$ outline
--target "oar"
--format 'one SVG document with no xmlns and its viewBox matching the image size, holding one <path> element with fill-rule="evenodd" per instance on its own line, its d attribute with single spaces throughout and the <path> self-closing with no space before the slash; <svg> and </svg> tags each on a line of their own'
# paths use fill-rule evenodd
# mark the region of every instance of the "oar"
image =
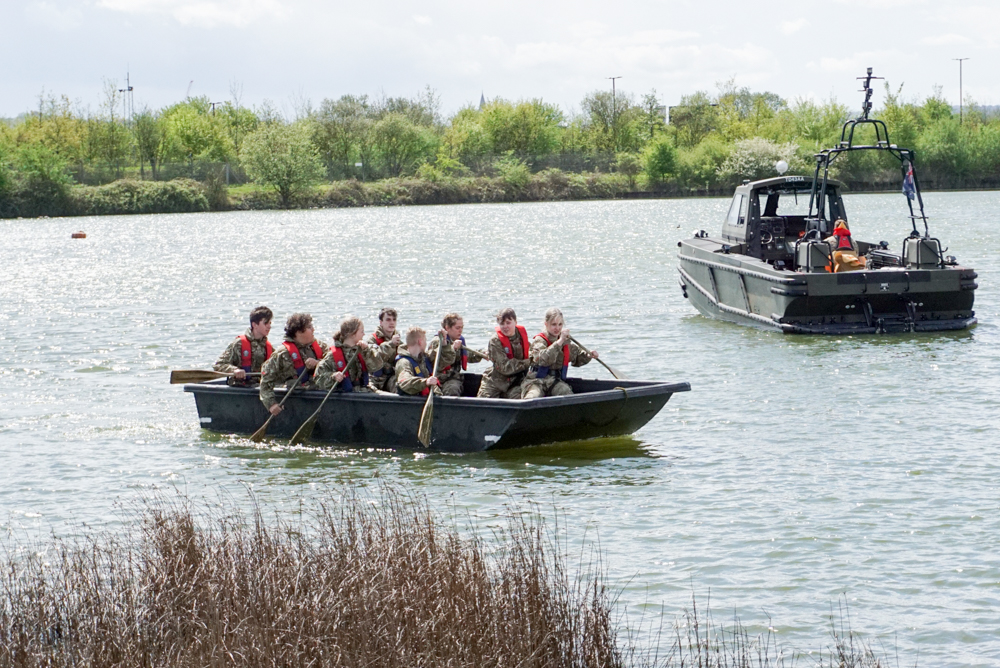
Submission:
<svg viewBox="0 0 1000 668">
<path fill-rule="evenodd" d="M 434 387 L 429 386 L 430 389 L 427 400 L 422 412 L 418 429 L 418 440 L 424 447 L 428 447 L 430 442 L 433 416 L 433 411 Z M 435 360 L 431 377 L 436 377 L 440 360 L 442 356 L 441 352 L 444 345 L 444 341 L 443 337 L 439 335 L 439 345 Z"/>
<path fill-rule="evenodd" d="M 221 372 L 206 370 L 172 370 L 170 376 L 170 384 L 194 383 L 198 383 L 225 377 L 230 377 L 234 376 L 234 372 Z M 259 377 L 261 373 L 247 373 L 246 377 Z"/>
<path fill-rule="evenodd" d="M 338 381 L 333 385 L 324 398 L 317 409 L 299 428 L 292 437 L 289 443 L 291 445 L 297 445 L 309 439 L 313 433 L 316 422 L 321 412 L 323 407 L 332 394 L 340 385 L 342 381 Z M 358 351 L 355 352 L 345 366 L 344 371 L 346 378 L 351 364 L 358 355 Z"/>
<path fill-rule="evenodd" d="M 627 376 L 618 371 L 602 360 L 602 359 L 598 357 L 593 359 L 595 359 L 607 369 L 616 379 L 627 380 Z M 590 350 L 573 337 L 569 335 L 569 339 L 575 343 L 586 351 Z"/>
<path fill-rule="evenodd" d="M 251 441 L 259 443 L 264 439 L 270 422 L 274 419 L 275 415 L 271 414 L 264 423 L 250 438 Z M 296 374 L 295 382 L 293 384 L 286 392 L 285 396 L 278 405 L 282 406 L 292 394 L 295 389 L 299 386 L 302 376 L 301 374 Z"/>
</svg>

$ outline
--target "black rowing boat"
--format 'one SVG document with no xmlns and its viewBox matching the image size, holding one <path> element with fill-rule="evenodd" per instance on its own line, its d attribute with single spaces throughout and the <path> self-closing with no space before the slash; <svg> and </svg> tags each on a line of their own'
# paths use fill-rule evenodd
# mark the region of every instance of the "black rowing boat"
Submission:
<svg viewBox="0 0 1000 668">
<path fill-rule="evenodd" d="M 568 379 L 575 393 L 569 396 L 540 398 L 521 401 L 475 398 L 481 377 L 472 373 L 465 375 L 464 397 L 435 397 L 430 449 L 447 452 L 470 452 L 630 434 L 642 427 L 660 411 L 674 392 L 690 391 L 690 384 L 649 381 Z M 313 434 L 313 441 L 394 448 L 421 448 L 416 438 L 424 397 L 391 396 L 368 393 L 335 393 L 322 409 Z M 220 380 L 183 386 L 185 391 L 194 393 L 201 426 L 217 433 L 252 434 L 269 417 L 254 387 L 233 387 Z M 314 390 L 298 391 L 285 404 L 285 410 L 272 421 L 268 435 L 287 439 L 316 409 L 327 392 Z M 286 390 L 276 390 L 279 401 Z"/>
</svg>

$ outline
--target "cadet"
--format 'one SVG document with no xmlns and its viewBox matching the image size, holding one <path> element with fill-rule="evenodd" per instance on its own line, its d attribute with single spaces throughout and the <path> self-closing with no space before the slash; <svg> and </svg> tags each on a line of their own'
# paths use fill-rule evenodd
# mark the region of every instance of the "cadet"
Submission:
<svg viewBox="0 0 1000 668">
<path fill-rule="evenodd" d="M 563 396 L 573 394 L 571 387 L 566 383 L 569 365 L 582 366 L 598 356 L 597 351 L 586 351 L 569 339 L 569 331 L 564 328 L 564 316 L 558 308 L 549 308 L 545 314 L 545 331 L 536 335 L 531 344 L 530 355 L 532 365 L 523 384 L 522 399 L 531 399 L 546 396 Z"/>
<path fill-rule="evenodd" d="M 399 347 L 396 359 L 395 374 L 397 382 L 397 393 L 401 395 L 415 395 L 428 396 L 431 387 L 439 386 L 440 382 L 437 377 L 431 375 L 432 369 L 428 358 L 425 354 L 426 338 L 426 332 L 421 328 L 412 325 L 406 332 L 406 345 Z M 440 393 L 439 387 L 436 392 Z"/>
<path fill-rule="evenodd" d="M 369 368 L 381 368 L 382 359 L 378 348 L 373 348 L 361 340 L 364 336 L 364 325 L 360 318 L 349 316 L 341 322 L 338 330 L 333 334 L 333 346 L 317 367 L 314 376 L 314 383 L 320 389 L 328 390 L 339 382 L 338 392 L 374 392 L 369 386 Z"/>
<path fill-rule="evenodd" d="M 260 399 L 272 415 L 277 415 L 282 410 L 275 397 L 274 387 L 278 384 L 293 380 L 299 375 L 303 387 L 311 385 L 312 375 L 319 362 L 328 352 L 328 347 L 315 339 L 311 314 L 295 313 L 288 317 L 285 328 L 285 339 L 262 368 L 262 374 L 260 388 Z"/>
<path fill-rule="evenodd" d="M 530 342 L 525 328 L 517 324 L 516 314 L 512 308 L 505 308 L 496 316 L 498 326 L 488 345 L 488 357 L 492 362 L 493 366 L 483 374 L 481 385 L 477 396 L 484 398 L 498 398 L 521 399 L 521 383 L 530 364 L 528 353 Z"/>
<path fill-rule="evenodd" d="M 442 329 L 438 334 L 445 337 L 445 344 L 441 354 L 441 361 L 439 365 L 437 377 L 440 381 L 442 394 L 446 396 L 462 396 L 463 386 L 462 372 L 466 370 L 469 363 L 477 363 L 487 359 L 486 355 L 478 351 L 469 349 L 462 333 L 464 329 L 464 321 L 459 314 L 453 312 L 447 314 L 442 321 Z M 430 344 L 428 355 L 432 368 L 437 356 L 440 338 L 436 337 Z"/>
<path fill-rule="evenodd" d="M 370 384 L 373 389 L 394 392 L 396 388 L 395 369 L 395 359 L 400 343 L 400 337 L 396 331 L 397 311 L 392 308 L 382 308 L 379 314 L 379 324 L 374 333 L 368 336 L 366 343 L 370 346 L 379 348 L 379 354 L 383 361 L 380 367 L 374 367 L 370 375 Z"/>
<path fill-rule="evenodd" d="M 215 371 L 233 373 L 232 380 L 239 384 L 245 384 L 247 373 L 259 372 L 264 362 L 272 356 L 273 348 L 267 338 L 270 331 L 273 317 L 272 311 L 264 306 L 259 306 L 250 311 L 250 326 L 246 332 L 238 337 L 226 348 L 213 367 Z"/>
</svg>

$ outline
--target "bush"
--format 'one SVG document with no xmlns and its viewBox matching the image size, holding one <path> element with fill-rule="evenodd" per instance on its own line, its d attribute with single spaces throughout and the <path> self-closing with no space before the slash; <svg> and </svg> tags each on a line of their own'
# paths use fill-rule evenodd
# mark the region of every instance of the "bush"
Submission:
<svg viewBox="0 0 1000 668">
<path fill-rule="evenodd" d="M 303 194 L 325 174 L 324 169 L 311 139 L 310 129 L 304 124 L 285 125 L 275 122 L 262 125 L 244 140 L 242 148 L 242 161 L 248 175 L 256 182 L 272 188 L 278 193 L 282 206 L 288 207 L 294 198 Z"/>
<path fill-rule="evenodd" d="M 775 166 L 778 161 L 785 160 L 788 164 L 790 174 L 803 173 L 806 164 L 797 156 L 798 146 L 794 143 L 779 144 L 771 140 L 758 137 L 736 141 L 732 152 L 717 170 L 719 177 L 731 185 L 743 179 L 757 180 L 778 175 Z"/>
<path fill-rule="evenodd" d="M 72 182 L 67 170 L 67 163 L 60 155 L 41 144 L 21 144 L 15 155 L 15 169 L 13 183 L 8 186 L 11 214 L 21 216 L 63 215 L 67 212 L 70 189 Z"/>
<path fill-rule="evenodd" d="M 649 143 L 646 149 L 643 158 L 645 172 L 649 180 L 654 183 L 661 183 L 676 173 L 677 163 L 677 152 L 670 137 L 662 136 Z"/>
<path fill-rule="evenodd" d="M 531 173 L 529 168 L 525 162 L 511 155 L 507 155 L 494 161 L 494 167 L 500 179 L 511 194 L 517 194 L 523 191 L 531 179 Z"/>
<path fill-rule="evenodd" d="M 93 187 L 79 186 L 74 188 L 72 210 L 79 215 L 103 215 L 157 213 L 179 213 L 208 211 L 210 207 L 203 186 L 197 182 L 189 179 L 180 179 L 164 182 L 140 181 L 125 179 L 102 186 Z"/>
</svg>

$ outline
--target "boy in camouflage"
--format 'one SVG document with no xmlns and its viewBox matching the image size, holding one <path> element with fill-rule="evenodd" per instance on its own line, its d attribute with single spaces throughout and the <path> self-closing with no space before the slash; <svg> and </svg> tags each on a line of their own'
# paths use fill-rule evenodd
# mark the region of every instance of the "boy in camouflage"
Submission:
<svg viewBox="0 0 1000 668">
<path fill-rule="evenodd" d="M 521 399 L 521 383 L 530 364 L 528 357 L 528 350 L 530 343 L 526 330 L 517 324 L 516 314 L 512 308 L 505 308 L 497 316 L 498 327 L 488 343 L 487 357 L 492 361 L 492 367 L 484 372 L 477 396 L 483 398 L 498 398 Z"/>
<path fill-rule="evenodd" d="M 485 354 L 467 347 L 463 334 L 464 322 L 460 315 L 454 312 L 448 314 L 444 317 L 439 335 L 430 344 L 428 355 L 432 368 L 437 356 L 440 340 L 443 336 L 445 342 L 441 352 L 441 360 L 438 366 L 437 378 L 441 381 L 441 393 L 446 396 L 462 396 L 464 383 L 462 373 L 466 370 L 469 363 L 476 363 L 488 359 Z"/>
<path fill-rule="evenodd" d="M 390 308 L 382 308 L 379 314 L 379 324 L 374 333 L 367 337 L 366 342 L 368 346 L 378 348 L 383 362 L 380 367 L 372 367 L 369 384 L 373 389 L 389 392 L 395 392 L 396 387 L 395 368 L 395 359 L 400 343 L 400 338 L 396 329 L 397 317 L 397 310 Z"/>
<path fill-rule="evenodd" d="M 274 387 L 280 383 L 292 384 L 297 375 L 302 377 L 301 386 L 306 389 L 312 387 L 312 374 L 329 349 L 327 345 L 315 339 L 312 318 L 308 313 L 294 313 L 287 319 L 285 329 L 285 339 L 263 366 L 259 394 L 261 401 L 272 415 L 277 415 L 282 409 L 275 396 Z"/>
<path fill-rule="evenodd" d="M 364 336 L 364 325 L 360 318 L 349 316 L 341 322 L 338 330 L 333 334 L 333 345 L 317 367 L 314 376 L 314 383 L 318 389 L 328 390 L 340 383 L 337 392 L 375 392 L 369 385 L 369 369 L 381 367 L 383 361 L 378 348 L 371 347 L 361 340 Z"/>
<path fill-rule="evenodd" d="M 530 399 L 548 396 L 562 396 L 574 394 L 571 387 L 565 382 L 569 365 L 580 367 L 598 356 L 597 351 L 586 351 L 569 339 L 569 331 L 564 328 L 564 317 L 558 308 L 549 308 L 545 314 L 545 331 L 536 335 L 532 342 L 529 355 L 532 365 L 523 384 L 522 399 Z"/>
<path fill-rule="evenodd" d="M 408 329 L 406 335 L 406 346 L 400 346 L 397 352 L 395 374 L 397 381 L 397 393 L 401 395 L 416 395 L 427 396 L 433 387 L 436 393 L 440 394 L 439 381 L 436 376 L 431 375 L 432 367 L 424 351 L 426 346 L 426 332 L 421 328 L 413 326 Z"/>
<path fill-rule="evenodd" d="M 259 372 L 263 364 L 274 351 L 267 339 L 273 318 L 272 310 L 264 306 L 259 306 L 250 311 L 250 326 L 244 334 L 237 337 L 220 356 L 213 367 L 214 371 L 233 373 L 230 384 L 249 385 L 246 374 Z"/>
</svg>

